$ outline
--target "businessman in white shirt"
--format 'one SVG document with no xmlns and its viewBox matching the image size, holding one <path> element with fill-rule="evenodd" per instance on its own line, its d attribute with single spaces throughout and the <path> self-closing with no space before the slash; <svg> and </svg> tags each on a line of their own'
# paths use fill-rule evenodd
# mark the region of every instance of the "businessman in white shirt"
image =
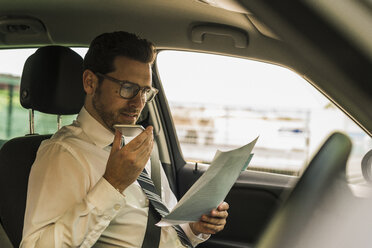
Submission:
<svg viewBox="0 0 372 248">
<path fill-rule="evenodd" d="M 149 160 L 153 147 L 153 130 L 151 126 L 127 144 L 121 148 L 122 134 L 113 128 L 113 124 L 135 124 L 146 102 L 151 101 L 158 91 L 151 86 L 151 67 L 156 55 L 154 46 L 148 41 L 126 32 L 104 33 L 93 40 L 84 59 L 83 85 L 86 95 L 84 106 L 73 124 L 63 127 L 50 139 L 43 142 L 40 147 L 30 173 L 23 234 L 21 247 L 141 247 L 145 236 L 150 202 L 137 180 L 143 169 L 151 176 L 151 164 Z M 191 246 L 181 242 L 174 227 L 161 227 L 159 247 L 163 248 L 186 247 L 194 246 L 206 240 L 209 236 L 222 230 L 226 223 L 228 204 L 224 202 L 207 215 L 203 215 L 198 222 L 180 225 Z M 161 198 L 164 205 L 170 210 L 174 207 L 177 201 L 169 186 L 165 173 L 161 167 Z"/>
</svg>

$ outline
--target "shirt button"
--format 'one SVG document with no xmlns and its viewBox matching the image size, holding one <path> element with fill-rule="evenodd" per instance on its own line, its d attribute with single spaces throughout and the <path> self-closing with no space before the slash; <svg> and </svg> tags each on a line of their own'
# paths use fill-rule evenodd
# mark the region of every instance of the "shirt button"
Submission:
<svg viewBox="0 0 372 248">
<path fill-rule="evenodd" d="M 119 210 L 121 207 L 119 204 L 115 204 L 114 207 L 115 210 Z"/>
</svg>

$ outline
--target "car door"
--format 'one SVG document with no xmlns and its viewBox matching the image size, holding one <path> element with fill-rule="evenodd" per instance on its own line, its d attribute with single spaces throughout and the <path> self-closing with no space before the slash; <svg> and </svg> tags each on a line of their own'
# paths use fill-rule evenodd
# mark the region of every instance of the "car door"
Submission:
<svg viewBox="0 0 372 248">
<path fill-rule="evenodd" d="M 163 166 L 169 178 L 172 189 L 180 199 L 191 186 L 208 168 L 216 149 L 229 150 L 248 143 L 257 132 L 260 136 L 253 152 L 254 156 L 247 170 L 243 171 L 224 200 L 230 204 L 228 220 L 225 229 L 197 247 L 253 247 L 272 215 L 294 186 L 317 148 L 332 130 L 341 128 L 339 123 L 349 123 L 342 128 L 345 133 L 354 134 L 354 142 L 359 148 L 370 146 L 368 136 L 306 81 L 288 69 L 260 62 L 206 54 L 171 51 L 159 52 L 157 63 L 154 69 L 154 84 L 160 91 L 157 102 L 158 114 L 157 118 L 161 124 L 157 129 L 163 134 L 159 136 Z M 350 166 L 350 173 L 355 181 L 363 180 L 361 174 L 357 172 L 360 164 L 354 159 Z M 228 68 L 228 64 L 236 69 L 226 73 L 236 75 L 226 79 L 221 71 Z M 231 81 L 228 83 L 218 82 L 219 79 Z M 359 152 L 351 156 L 359 157 Z M 228 94 L 237 94 L 231 98 Z M 199 86 L 205 82 L 206 87 Z M 199 83 L 198 78 L 204 78 Z M 246 77 L 248 70 L 250 77 Z"/>
<path fill-rule="evenodd" d="M 229 212 L 228 223 L 223 231 L 213 236 L 206 242 L 197 247 L 249 247 L 254 245 L 269 219 L 276 209 L 280 204 L 283 193 L 291 189 L 297 180 L 298 176 L 273 173 L 269 173 L 261 171 L 246 170 L 241 173 L 237 181 L 227 196 L 225 200 L 231 206 Z M 173 180 L 174 184 L 174 189 L 180 199 L 196 180 L 208 169 L 209 165 L 202 162 L 185 161 L 177 135 L 173 117 L 169 108 L 168 103 L 161 85 L 160 78 L 154 80 L 156 86 L 161 89 L 159 104 L 163 126 L 166 134 L 170 156 L 171 165 L 163 164 L 165 168 L 174 168 Z M 155 73 L 155 78 L 159 75 Z"/>
<path fill-rule="evenodd" d="M 280 204 L 282 193 L 288 190 L 294 178 L 290 176 L 266 175 L 263 173 L 251 171 L 242 172 L 237 181 L 227 196 L 225 200 L 230 206 L 229 214 L 226 226 L 224 230 L 217 234 L 212 236 L 209 240 L 198 247 L 253 247 L 270 218 Z M 177 174 L 180 196 L 184 194 L 187 190 L 206 170 L 208 166 L 198 165 L 196 169 L 195 163 L 188 162 L 181 168 Z"/>
</svg>

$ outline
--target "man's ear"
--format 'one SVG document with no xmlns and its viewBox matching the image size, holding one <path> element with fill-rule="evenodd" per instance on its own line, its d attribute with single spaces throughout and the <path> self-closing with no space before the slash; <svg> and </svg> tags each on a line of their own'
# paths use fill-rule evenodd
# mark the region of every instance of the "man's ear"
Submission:
<svg viewBox="0 0 372 248">
<path fill-rule="evenodd" d="M 98 85 L 98 78 L 92 71 L 87 69 L 83 73 L 83 83 L 84 89 L 87 95 L 93 95 Z"/>
</svg>

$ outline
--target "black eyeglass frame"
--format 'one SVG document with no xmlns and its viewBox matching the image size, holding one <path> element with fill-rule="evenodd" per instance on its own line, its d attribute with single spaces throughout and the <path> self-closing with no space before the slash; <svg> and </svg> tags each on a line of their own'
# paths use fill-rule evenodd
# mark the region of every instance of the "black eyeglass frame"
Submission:
<svg viewBox="0 0 372 248">
<path fill-rule="evenodd" d="M 146 92 L 147 89 L 149 93 L 151 90 L 153 93 L 150 99 L 145 98 L 147 99 L 145 101 L 146 103 L 152 101 L 155 97 L 159 91 L 159 90 L 153 87 L 141 87 L 137 84 L 129 81 L 122 81 L 104 74 L 98 72 L 94 73 L 99 77 L 101 77 L 116 83 L 120 85 L 121 87 L 119 93 L 120 97 L 121 97 L 128 100 L 132 99 L 137 96 L 140 91 L 142 95 L 143 93 L 141 92 Z M 124 84 L 128 84 L 133 85 L 138 87 L 138 90 L 136 94 L 135 94 L 131 97 L 125 97 L 121 95 L 122 89 L 122 88 Z"/>
</svg>

